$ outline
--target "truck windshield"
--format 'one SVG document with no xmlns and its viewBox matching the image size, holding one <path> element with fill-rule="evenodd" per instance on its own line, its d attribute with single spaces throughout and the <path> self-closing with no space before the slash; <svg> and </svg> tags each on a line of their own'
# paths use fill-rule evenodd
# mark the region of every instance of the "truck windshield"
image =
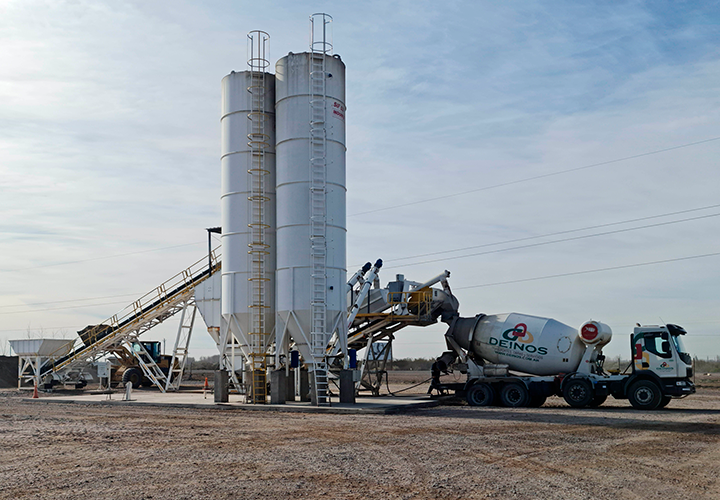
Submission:
<svg viewBox="0 0 720 500">
<path fill-rule="evenodd" d="M 691 358 L 686 349 L 683 343 L 682 338 L 678 335 L 671 335 L 674 344 L 677 351 L 680 356 L 681 360 L 687 364 L 691 364 Z"/>
<path fill-rule="evenodd" d="M 676 335 L 672 335 L 672 339 L 677 351 L 680 353 L 687 353 L 687 351 L 684 345 L 681 337 Z"/>
</svg>

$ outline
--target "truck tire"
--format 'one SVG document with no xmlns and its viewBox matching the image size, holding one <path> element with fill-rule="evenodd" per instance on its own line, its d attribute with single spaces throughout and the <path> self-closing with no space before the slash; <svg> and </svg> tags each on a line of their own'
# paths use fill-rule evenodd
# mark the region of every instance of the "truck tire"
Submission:
<svg viewBox="0 0 720 500">
<path fill-rule="evenodd" d="M 130 368 L 125 370 L 123 374 L 122 379 L 123 384 L 132 383 L 133 389 L 139 388 L 142 382 L 144 377 L 142 371 L 137 368 Z"/>
<path fill-rule="evenodd" d="M 661 404 L 663 395 L 659 387 L 654 382 L 647 380 L 640 380 L 633 383 L 630 387 L 628 393 L 628 398 L 632 406 L 637 409 L 646 410 L 656 410 Z"/>
<path fill-rule="evenodd" d="M 566 402 L 571 406 L 577 408 L 582 408 L 588 406 L 592 401 L 594 396 L 591 384 L 587 380 L 580 378 L 575 378 L 565 383 L 563 390 L 563 396 Z"/>
<path fill-rule="evenodd" d="M 527 388 L 521 383 L 512 382 L 510 383 L 504 384 L 500 392 L 500 399 L 502 404 L 507 407 L 524 407 L 528 405 L 529 401 L 529 396 Z"/>
<path fill-rule="evenodd" d="M 672 399 L 670 396 L 663 396 L 661 400 L 660 404 L 658 407 L 658 409 L 665 408 L 669 403 Z"/>
<path fill-rule="evenodd" d="M 489 406 L 493 403 L 495 396 L 494 390 L 492 388 L 489 384 L 480 383 L 472 386 L 467 390 L 466 398 L 469 405 L 474 406 Z"/>
</svg>

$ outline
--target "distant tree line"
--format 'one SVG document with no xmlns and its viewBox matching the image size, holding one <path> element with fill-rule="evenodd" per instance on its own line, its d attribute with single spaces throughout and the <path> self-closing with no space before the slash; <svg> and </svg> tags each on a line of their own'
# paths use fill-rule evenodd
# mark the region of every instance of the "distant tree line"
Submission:
<svg viewBox="0 0 720 500">
<path fill-rule="evenodd" d="M 424 371 L 429 371 L 435 359 L 423 358 L 402 358 L 388 362 L 387 370 L 401 370 Z M 219 355 L 196 358 L 189 357 L 187 362 L 186 369 L 199 371 L 210 370 L 217 370 L 219 365 Z"/>
<path fill-rule="evenodd" d="M 388 362 L 387 370 L 408 371 L 429 371 L 435 358 L 400 358 Z M 189 357 L 186 369 L 191 371 L 217 370 L 219 365 L 219 355 L 196 358 Z M 695 358 L 695 363 L 696 373 L 720 373 L 720 357 L 715 359 L 704 359 Z M 614 358 L 608 358 L 604 365 L 606 370 L 618 370 L 622 371 L 629 367 L 631 361 Z"/>
</svg>

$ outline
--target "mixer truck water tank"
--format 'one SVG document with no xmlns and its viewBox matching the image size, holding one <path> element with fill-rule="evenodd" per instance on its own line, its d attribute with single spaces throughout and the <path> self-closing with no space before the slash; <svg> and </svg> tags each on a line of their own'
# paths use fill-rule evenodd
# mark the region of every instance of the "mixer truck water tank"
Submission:
<svg viewBox="0 0 720 500">
<path fill-rule="evenodd" d="M 608 325 L 600 322 L 591 320 L 583 324 L 579 329 L 581 341 L 589 345 L 594 345 L 600 347 L 609 343 L 612 338 L 612 331 Z"/>
</svg>

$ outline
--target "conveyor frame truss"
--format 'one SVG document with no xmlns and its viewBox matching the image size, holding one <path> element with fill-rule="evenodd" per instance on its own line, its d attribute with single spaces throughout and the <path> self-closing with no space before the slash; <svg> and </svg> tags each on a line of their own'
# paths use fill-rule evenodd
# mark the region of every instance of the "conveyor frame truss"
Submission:
<svg viewBox="0 0 720 500">
<path fill-rule="evenodd" d="M 144 295 L 117 314 L 103 322 L 108 329 L 99 329 L 97 334 L 92 335 L 69 354 L 58 358 L 56 362 L 48 364 L 43 368 L 42 377 L 51 373 L 57 374 L 101 357 L 109 353 L 117 353 L 125 344 L 135 356 L 132 345 L 141 335 L 179 312 L 186 310 L 190 306 L 194 307 L 194 288 L 208 278 L 213 271 L 219 268 L 219 257 L 216 251 L 212 251 L 210 257 L 212 267 L 208 268 L 208 260 L 204 258 L 171 278 L 150 292 Z M 146 375 L 164 392 L 166 387 L 171 387 L 165 375 L 158 376 L 153 363 L 143 360 L 141 364 Z M 158 384 L 161 380 L 165 381 L 165 385 Z"/>
<path fill-rule="evenodd" d="M 367 284 L 365 278 L 356 276 L 348 283 L 348 291 L 351 297 L 356 297 L 349 313 L 349 323 L 348 347 L 357 350 L 366 349 L 359 379 L 356 383 L 356 391 L 362 387 L 369 390 L 375 395 L 379 394 L 392 346 L 395 333 L 408 326 L 426 326 L 436 323 L 438 314 L 437 308 L 439 304 L 433 303 L 433 292 L 429 285 L 415 288 L 409 291 L 388 293 L 387 300 L 382 302 L 384 305 L 374 312 L 359 312 L 365 308 L 360 306 L 364 302 L 370 310 L 371 295 L 362 293 L 362 286 Z M 327 350 L 331 356 L 337 353 L 337 336 Z M 386 344 L 372 357 L 373 344 L 382 341 Z M 446 280 L 442 280 L 443 289 L 449 294 L 451 293 Z M 361 292 L 355 296 L 354 286 L 359 283 Z M 369 278 L 374 279 L 376 275 L 370 273 Z"/>
</svg>

